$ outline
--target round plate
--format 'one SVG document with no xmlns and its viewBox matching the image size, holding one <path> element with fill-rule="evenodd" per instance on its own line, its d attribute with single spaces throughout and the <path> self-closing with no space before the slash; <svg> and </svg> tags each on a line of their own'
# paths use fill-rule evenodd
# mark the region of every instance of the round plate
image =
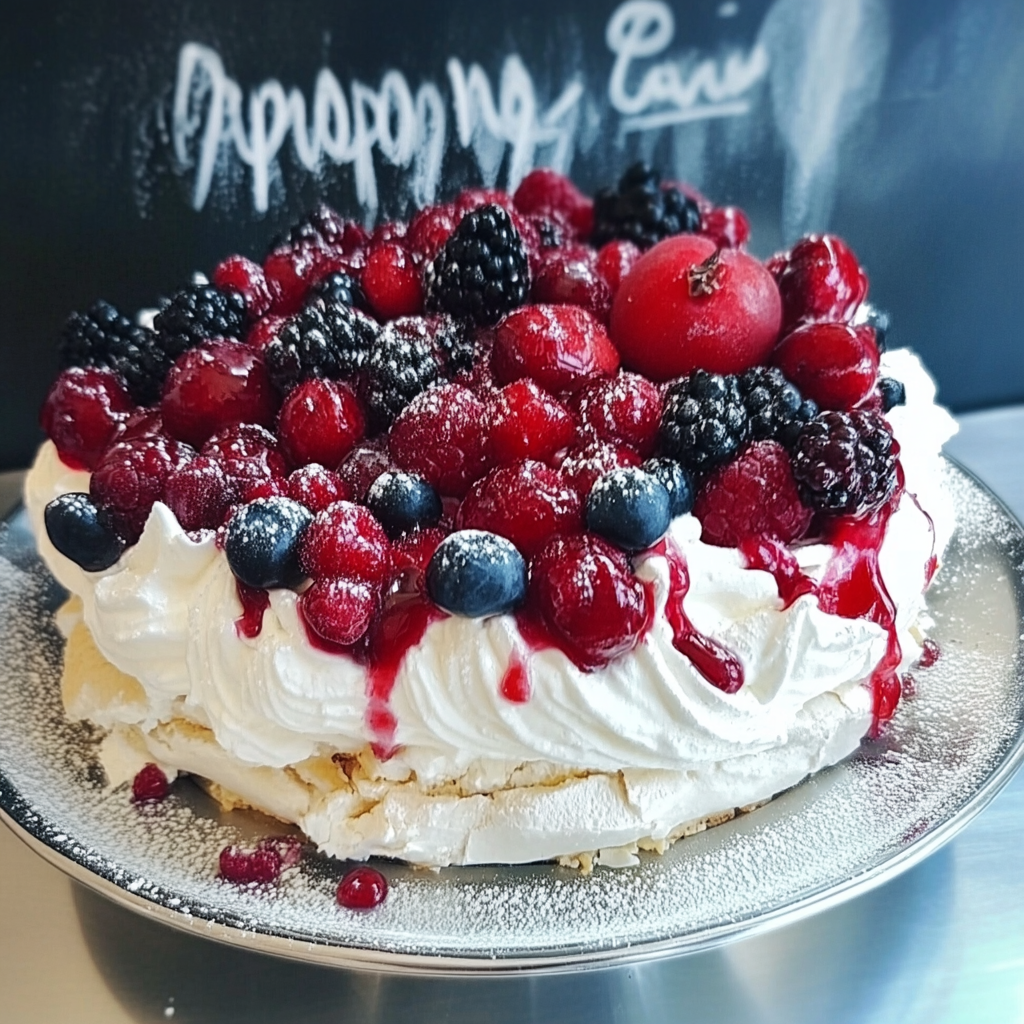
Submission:
<svg viewBox="0 0 1024 1024">
<path fill-rule="evenodd" d="M 299 867 L 270 888 L 242 889 L 216 878 L 220 848 L 282 828 L 253 813 L 221 814 L 195 785 L 179 781 L 167 802 L 150 808 L 133 805 L 126 786 L 108 790 L 95 755 L 95 731 L 65 721 L 58 691 L 63 642 L 51 619 L 64 595 L 38 560 L 23 512 L 14 516 L 0 533 L 0 760 L 0 813 L 34 849 L 73 877 L 118 902 L 183 929 L 248 948 L 310 961 L 385 971 L 451 974 L 565 970 L 690 952 L 798 918 L 876 886 L 922 859 L 949 839 L 991 800 L 1024 758 L 1024 678 L 1021 664 L 1024 530 L 990 493 L 961 469 L 946 465 L 961 521 L 929 599 L 942 656 L 934 667 L 916 673 L 914 688 L 879 741 L 866 741 L 852 758 L 805 781 L 754 812 L 677 843 L 665 856 L 645 855 L 635 869 L 598 869 L 591 877 L 551 865 L 445 869 L 434 874 L 385 863 L 391 889 L 385 905 L 370 913 L 349 912 L 335 905 L 334 887 L 347 866 L 308 851 Z"/>
</svg>

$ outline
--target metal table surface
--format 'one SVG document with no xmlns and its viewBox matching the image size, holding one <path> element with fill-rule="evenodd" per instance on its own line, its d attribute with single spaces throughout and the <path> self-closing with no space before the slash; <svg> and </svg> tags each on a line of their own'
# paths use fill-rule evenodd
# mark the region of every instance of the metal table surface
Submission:
<svg viewBox="0 0 1024 1024">
<path fill-rule="evenodd" d="M 701 954 L 663 962 L 559 977 L 461 980 L 405 979 L 352 973 L 276 960 L 183 934 L 119 908 L 71 882 L 0 827 L 0 1020 L 6 1024 L 113 1024 L 156 1021 L 312 1024 L 316 1022 L 501 1022 L 757 1024 L 1008 1024 L 1024 1018 L 1024 781 L 1022 774 L 955 840 L 919 866 L 869 894 L 794 925 Z M 961 433 L 947 447 L 1024 518 L 1024 406 L 963 416 Z M 6 510 L 17 496 L 18 474 L 0 475 L 0 509 Z"/>
</svg>

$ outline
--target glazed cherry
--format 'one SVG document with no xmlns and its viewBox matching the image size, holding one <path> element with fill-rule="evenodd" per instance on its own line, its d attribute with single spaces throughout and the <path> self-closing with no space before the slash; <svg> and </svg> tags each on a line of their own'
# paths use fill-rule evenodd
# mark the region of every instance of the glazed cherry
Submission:
<svg viewBox="0 0 1024 1024">
<path fill-rule="evenodd" d="M 525 459 L 544 459 L 572 443 L 576 432 L 575 418 L 564 405 L 527 377 L 506 386 L 494 394 L 489 406 L 489 420 L 488 425 L 492 458 L 497 464 L 504 464 Z"/>
<path fill-rule="evenodd" d="M 784 312 L 783 327 L 786 332 L 803 321 L 848 321 L 868 293 L 868 279 L 851 249 L 837 235 L 810 235 L 798 241 L 789 254 L 773 258 L 771 265 L 775 272 Z"/>
<path fill-rule="evenodd" d="M 421 271 L 414 261 L 410 252 L 397 242 L 387 242 L 370 251 L 362 276 L 362 288 L 373 311 L 379 318 L 386 320 L 421 313 L 424 300 Z"/>
<path fill-rule="evenodd" d="M 232 255 L 223 260 L 215 269 L 212 276 L 212 284 L 222 290 L 229 289 L 240 293 L 245 301 L 247 322 L 251 322 L 260 318 L 269 310 L 272 300 L 263 269 L 260 265 L 242 255 Z"/>
<path fill-rule="evenodd" d="M 878 375 L 879 355 L 872 328 L 865 325 L 855 327 L 841 323 L 810 323 L 799 327 L 783 339 L 772 354 L 772 363 L 781 369 L 786 378 L 797 386 L 804 398 L 816 402 L 823 410 L 851 411 L 873 391 Z"/>
<path fill-rule="evenodd" d="M 187 531 L 195 531 L 206 528 L 215 529 L 222 524 L 229 507 L 241 497 L 238 486 L 228 478 L 221 463 L 212 457 L 201 455 L 178 467 L 169 477 L 164 489 L 163 499 L 174 514 L 182 528 Z"/>
<path fill-rule="evenodd" d="M 580 420 L 583 432 L 598 440 L 624 445 L 645 458 L 653 453 L 661 421 L 662 409 L 661 394 L 656 386 L 640 375 L 624 372 L 615 377 L 597 381 L 574 396 L 574 407 Z"/>
<path fill-rule="evenodd" d="M 583 307 L 602 323 L 607 324 L 610 313 L 612 300 L 612 288 L 598 269 L 598 255 L 590 247 L 580 246 L 547 250 L 540 255 L 533 279 L 530 297 L 537 303 L 571 304 Z"/>
<path fill-rule="evenodd" d="M 361 403 L 352 389 L 345 383 L 315 378 L 300 383 L 289 393 L 279 413 L 278 430 L 283 449 L 292 463 L 299 466 L 314 463 L 333 468 L 341 463 L 366 432 L 366 417 Z"/>
<path fill-rule="evenodd" d="M 568 225 L 578 238 L 588 238 L 593 228 L 593 202 L 579 191 L 570 179 L 549 168 L 539 168 L 530 172 L 520 183 L 514 195 L 514 207 L 523 214 L 545 217 Z"/>
<path fill-rule="evenodd" d="M 270 314 L 261 318 L 250 328 L 245 337 L 245 343 L 256 350 L 261 351 L 275 339 L 288 318 L 280 315 Z"/>
<path fill-rule="evenodd" d="M 159 802 L 165 799 L 170 791 L 170 784 L 166 776 L 159 766 L 151 762 L 145 765 L 136 775 L 133 780 L 132 787 L 133 801 L 140 803 L 146 803 Z"/>
<path fill-rule="evenodd" d="M 344 876 L 338 887 L 336 896 L 338 904 L 348 909 L 359 910 L 368 910 L 377 907 L 385 900 L 388 890 L 388 885 L 385 877 L 374 869 L 365 866 L 353 869 Z"/>
<path fill-rule="evenodd" d="M 750 227 L 748 219 L 740 208 L 733 206 L 727 206 L 707 210 L 702 214 L 701 233 L 721 248 L 738 248 L 744 245 L 750 236 Z"/>
<path fill-rule="evenodd" d="M 271 313 L 287 316 L 297 312 L 301 307 L 311 287 L 329 273 L 339 270 L 350 270 L 358 262 L 361 266 L 362 258 L 350 258 L 335 252 L 330 252 L 317 242 L 306 240 L 293 245 L 280 247 L 269 254 L 264 261 L 263 268 L 268 288 L 272 297 Z"/>
<path fill-rule="evenodd" d="M 632 241 L 617 239 L 607 243 L 598 250 L 597 257 L 597 270 L 607 283 L 613 297 L 617 292 L 623 279 L 630 271 L 641 256 L 641 251 Z"/>
<path fill-rule="evenodd" d="M 390 578 L 392 569 L 390 543 L 382 527 L 367 509 L 347 501 L 338 501 L 317 514 L 312 524 L 304 534 L 300 550 L 300 561 L 304 570 L 315 579 L 324 578 L 347 578 L 381 586 Z"/>
<path fill-rule="evenodd" d="M 337 470 L 339 477 L 350 492 L 350 500 L 362 501 L 371 484 L 383 473 L 396 467 L 382 439 L 378 438 L 358 445 L 352 451 Z"/>
</svg>

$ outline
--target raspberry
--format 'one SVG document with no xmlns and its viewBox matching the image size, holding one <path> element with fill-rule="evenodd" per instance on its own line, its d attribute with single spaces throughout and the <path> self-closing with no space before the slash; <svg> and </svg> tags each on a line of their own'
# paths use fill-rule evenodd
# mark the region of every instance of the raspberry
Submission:
<svg viewBox="0 0 1024 1024">
<path fill-rule="evenodd" d="M 291 391 L 282 406 L 278 421 L 278 429 L 282 447 L 292 464 L 299 466 L 314 463 L 333 468 L 339 465 L 365 433 L 366 418 L 359 400 L 348 385 L 330 380 L 312 379 L 301 383 Z"/>
<path fill-rule="evenodd" d="M 252 348 L 235 341 L 215 339 L 183 353 L 168 373 L 161 405 L 161 414 L 166 428 L 173 437 L 198 447 L 218 430 L 236 423 L 251 423 L 266 425 L 273 423 L 277 402 L 262 356 Z"/>
<path fill-rule="evenodd" d="M 710 209 L 702 214 L 700 233 L 709 238 L 720 248 L 738 248 L 744 245 L 750 236 L 750 227 L 748 219 L 740 208 L 733 206 Z"/>
<path fill-rule="evenodd" d="M 328 578 L 345 578 L 365 582 L 377 587 L 383 586 L 391 576 L 391 561 L 390 544 L 382 527 L 367 509 L 347 501 L 339 501 L 318 513 L 303 537 L 300 552 L 300 561 L 304 570 L 315 579 Z"/>
<path fill-rule="evenodd" d="M 843 240 L 833 235 L 809 235 L 798 241 L 789 254 L 774 258 L 773 265 L 783 305 L 783 328 L 786 333 L 802 321 L 848 321 L 868 293 L 868 280 L 856 257 Z"/>
<path fill-rule="evenodd" d="M 653 612 L 651 593 L 633 574 L 627 556 L 599 537 L 587 534 L 556 538 L 532 561 L 531 596 L 549 629 L 564 642 L 570 655 L 577 664 L 586 669 L 596 668 L 635 648 L 648 628 Z"/>
<path fill-rule="evenodd" d="M 407 250 L 399 243 L 389 242 L 369 251 L 362 278 L 362 287 L 373 311 L 379 318 L 387 320 L 419 313 L 423 310 L 424 297 L 420 270 Z"/>
<path fill-rule="evenodd" d="M 577 238 L 588 238 L 593 229 L 593 202 L 582 194 L 567 177 L 547 168 L 538 168 L 526 175 L 520 183 L 513 197 L 515 208 L 525 215 L 543 216 L 571 227 Z"/>
<path fill-rule="evenodd" d="M 529 287 L 529 270 L 525 248 L 508 212 L 501 206 L 489 204 L 466 214 L 428 269 L 426 276 L 428 308 L 467 318 L 479 324 L 494 324 L 504 313 L 521 305 L 526 299 Z"/>
<path fill-rule="evenodd" d="M 362 501 L 371 484 L 383 473 L 396 468 L 382 438 L 358 445 L 338 468 L 338 476 L 350 491 L 351 501 Z"/>
<path fill-rule="evenodd" d="M 453 232 L 461 217 L 455 210 L 454 203 L 427 207 L 417 213 L 410 222 L 405 238 L 405 243 L 411 252 L 425 262 L 433 261 Z"/>
<path fill-rule="evenodd" d="M 141 534 L 154 502 L 161 499 L 167 480 L 173 471 L 192 457 L 192 450 L 172 439 L 159 436 L 150 436 L 117 443 L 105 453 L 93 472 L 90 482 L 90 494 L 95 501 L 108 509 L 119 530 L 129 543 L 135 543 Z"/>
<path fill-rule="evenodd" d="M 366 377 L 363 390 L 372 428 L 385 429 L 414 398 L 439 382 L 441 378 L 440 356 L 429 321 L 421 317 L 404 317 L 386 324 L 371 349 L 366 365 Z"/>
<path fill-rule="evenodd" d="M 164 489 L 163 500 L 174 514 L 182 528 L 187 531 L 195 531 L 208 528 L 215 529 L 221 525 L 230 506 L 241 497 L 237 485 L 233 486 L 221 464 L 214 457 L 201 455 L 177 468 L 168 478 Z"/>
<path fill-rule="evenodd" d="M 207 284 L 192 284 L 177 291 L 154 319 L 154 327 L 161 339 L 161 344 L 167 352 L 176 357 L 187 350 L 215 338 L 242 338 L 246 310 L 245 301 L 240 293 L 230 290 L 223 290 Z"/>
<path fill-rule="evenodd" d="M 277 439 L 272 432 L 262 426 L 252 423 L 238 423 L 229 426 L 212 435 L 202 447 L 201 454 L 217 457 L 229 471 L 235 461 L 252 458 L 260 459 L 266 464 L 270 472 L 276 475 L 283 475 L 286 470 L 286 463 L 280 451 Z"/>
<path fill-rule="evenodd" d="M 840 323 L 809 323 L 798 328 L 783 338 L 772 354 L 772 360 L 803 394 L 824 409 L 850 410 L 864 400 L 874 388 L 878 373 L 879 357 L 872 328 L 865 326 L 855 327 Z"/>
<path fill-rule="evenodd" d="M 526 558 L 538 554 L 551 538 L 557 534 L 581 533 L 583 528 L 582 505 L 580 497 L 567 482 L 561 472 L 536 461 L 525 461 L 498 468 L 473 485 L 459 509 L 456 528 L 484 530 L 508 538 Z"/>
<path fill-rule="evenodd" d="M 63 462 L 75 469 L 93 469 L 103 453 L 125 427 L 133 406 L 118 377 L 111 370 L 73 367 L 61 373 L 49 390 L 41 412 L 40 421 L 43 430 L 55 445 Z"/>
<path fill-rule="evenodd" d="M 881 507 L 895 491 L 897 482 L 898 450 L 889 427 L 880 415 L 870 412 L 848 413 L 829 411 L 820 414 L 802 429 L 793 451 L 793 472 L 804 502 L 813 508 L 835 514 L 862 515 Z"/>
<path fill-rule="evenodd" d="M 341 578 L 316 580 L 302 595 L 299 602 L 301 613 L 306 625 L 322 638 L 334 643 L 345 645 L 353 644 L 366 633 L 377 609 L 378 596 L 374 588 L 365 582 Z"/>
<path fill-rule="evenodd" d="M 164 800 L 169 793 L 170 787 L 167 777 L 155 763 L 149 762 L 134 777 L 132 785 L 133 801 L 138 802 L 158 802 Z"/>
<path fill-rule="evenodd" d="M 486 407 L 471 391 L 458 385 L 444 385 L 425 392 L 412 401 L 397 418 L 391 430 L 389 441 L 390 453 L 399 467 L 423 477 L 443 495 L 464 496 L 471 484 L 486 473 L 490 465 L 486 424 Z"/>
<path fill-rule="evenodd" d="M 698 370 L 669 387 L 665 394 L 660 439 L 663 452 L 693 471 L 703 472 L 723 463 L 735 456 L 749 436 L 750 424 L 736 377 L 717 375 Z"/>
<path fill-rule="evenodd" d="M 788 448 L 794 443 L 802 425 L 817 415 L 818 409 L 815 402 L 803 399 L 798 389 L 776 367 L 755 367 L 738 376 L 738 386 L 750 421 L 750 439 L 755 440 L 778 440 Z"/>
<path fill-rule="evenodd" d="M 543 460 L 571 444 L 576 433 L 576 423 L 568 409 L 527 377 L 507 385 L 495 394 L 489 405 L 488 428 L 492 456 L 495 463 L 504 464 L 524 459 Z"/>
<path fill-rule="evenodd" d="M 531 289 L 531 299 L 537 303 L 573 304 L 586 308 L 596 319 L 606 324 L 610 314 L 612 299 L 611 289 L 598 269 L 598 257 L 594 250 L 585 246 L 577 245 L 569 248 L 553 249 L 544 252 L 540 258 Z"/>
<path fill-rule="evenodd" d="M 645 458 L 653 453 L 661 421 L 662 411 L 662 400 L 658 389 L 644 377 L 630 373 L 620 373 L 618 376 L 595 382 L 574 396 L 574 405 L 585 431 L 589 430 L 596 439 L 626 446 Z"/>
<path fill-rule="evenodd" d="M 693 512 L 702 525 L 702 541 L 720 546 L 737 547 L 744 539 L 766 536 L 788 543 L 802 537 L 810 525 L 813 512 L 802 504 L 793 475 L 789 457 L 784 448 L 775 441 L 760 441 L 751 445 L 736 460 L 714 472 L 699 490 Z"/>
<path fill-rule="evenodd" d="M 381 904 L 387 896 L 388 887 L 386 879 L 380 872 L 368 867 L 358 867 L 347 873 L 339 884 L 336 895 L 337 902 L 346 909 L 369 910 Z"/>
<path fill-rule="evenodd" d="M 701 222 L 700 212 L 696 203 L 675 187 L 661 184 L 660 175 L 639 161 L 627 169 L 620 180 L 616 192 L 606 188 L 599 191 L 594 198 L 594 217 L 593 240 L 597 248 L 614 239 L 627 239 L 644 250 L 672 235 L 697 231 Z"/>
<path fill-rule="evenodd" d="M 509 314 L 496 328 L 491 363 L 497 381 L 503 385 L 526 376 L 534 379 L 538 385 L 553 393 L 579 390 L 596 377 L 610 376 L 618 370 L 618 354 L 600 323 L 580 307 L 561 305 L 532 305 Z"/>
<path fill-rule="evenodd" d="M 341 478 L 321 465 L 312 463 L 295 470 L 287 479 L 287 496 L 303 505 L 316 514 L 337 501 L 350 500 L 352 496 L 349 488 Z"/>
<path fill-rule="evenodd" d="M 282 315 L 291 315 L 301 308 L 308 292 L 315 283 L 331 272 L 342 269 L 319 244 L 307 241 L 273 250 L 264 261 L 263 268 L 267 284 L 273 299 L 270 312 Z"/>
<path fill-rule="evenodd" d="M 251 322 L 260 318 L 269 310 L 272 300 L 263 269 L 260 265 L 242 255 L 233 255 L 222 261 L 215 269 L 212 276 L 212 284 L 222 291 L 233 291 L 241 295 L 244 302 L 246 319 Z"/>
<path fill-rule="evenodd" d="M 630 449 L 602 441 L 597 441 L 569 450 L 560 467 L 565 478 L 585 501 L 597 479 L 614 469 L 630 466 L 638 466 L 642 461 L 638 455 Z"/>
<path fill-rule="evenodd" d="M 601 247 L 597 254 L 597 270 L 607 283 L 613 296 L 616 294 L 623 278 L 628 274 L 641 255 L 641 251 L 634 243 L 624 240 L 614 240 Z"/>
<path fill-rule="evenodd" d="M 263 351 L 277 338 L 280 331 L 287 321 L 287 317 L 273 314 L 262 317 L 250 328 L 244 339 L 246 344 L 258 351 Z"/>
</svg>

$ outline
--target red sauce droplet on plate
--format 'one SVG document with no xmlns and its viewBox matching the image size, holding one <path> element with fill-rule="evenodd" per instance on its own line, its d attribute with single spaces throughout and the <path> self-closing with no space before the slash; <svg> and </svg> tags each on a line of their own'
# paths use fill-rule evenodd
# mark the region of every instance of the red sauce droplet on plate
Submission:
<svg viewBox="0 0 1024 1024">
<path fill-rule="evenodd" d="M 379 871 L 368 867 L 358 867 L 347 873 L 340 882 L 337 891 L 337 901 L 342 907 L 355 910 L 368 910 L 379 906 L 387 896 L 388 886 L 386 879 Z"/>
<path fill-rule="evenodd" d="M 938 661 L 941 656 L 941 648 L 937 642 L 929 638 L 924 641 L 922 647 L 922 653 L 918 661 L 918 665 L 922 668 L 928 668 L 934 665 Z"/>
</svg>

